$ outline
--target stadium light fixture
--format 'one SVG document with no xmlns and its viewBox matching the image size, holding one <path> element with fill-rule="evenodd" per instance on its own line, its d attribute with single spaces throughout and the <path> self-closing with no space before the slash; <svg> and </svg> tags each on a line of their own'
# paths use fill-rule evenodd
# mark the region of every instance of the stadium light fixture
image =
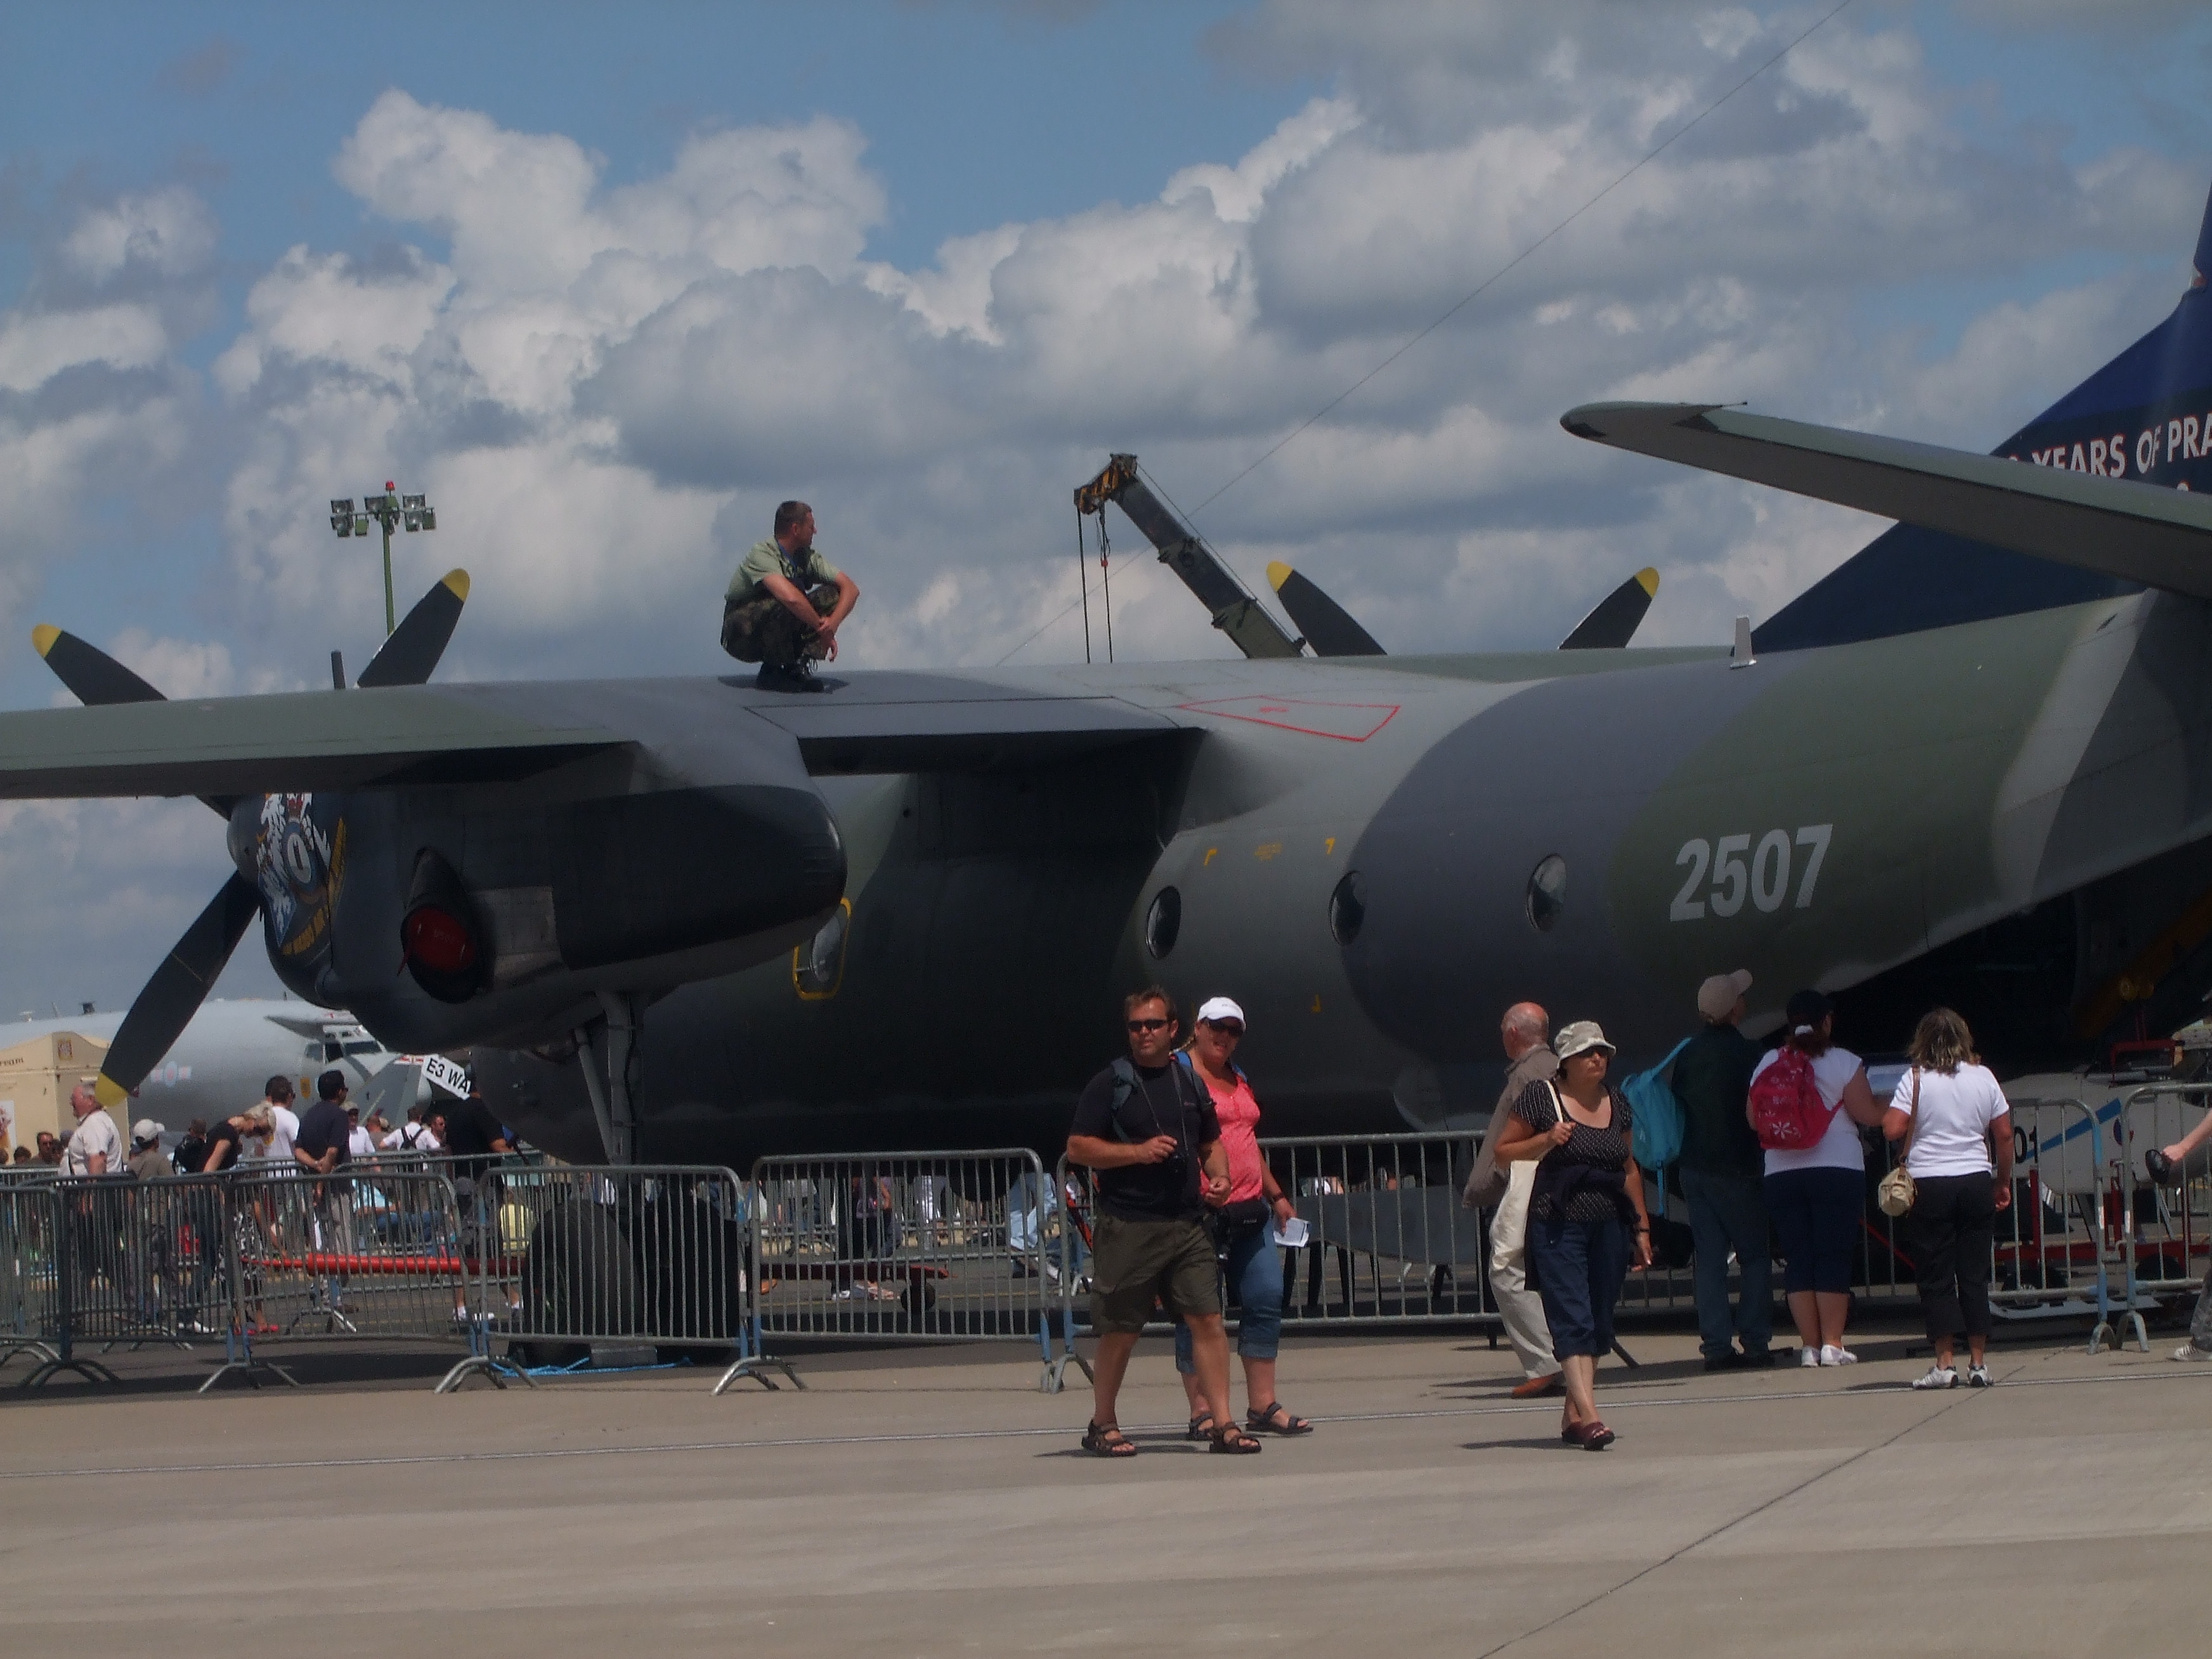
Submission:
<svg viewBox="0 0 2212 1659">
<path fill-rule="evenodd" d="M 337 537 L 368 536 L 373 521 L 382 530 L 384 581 L 387 635 L 397 627 L 390 542 L 395 530 L 403 528 L 409 532 L 436 530 L 435 514 L 422 494 L 399 495 L 395 483 L 387 480 L 382 494 L 365 496 L 357 512 L 350 498 L 331 500 L 331 524 Z"/>
</svg>

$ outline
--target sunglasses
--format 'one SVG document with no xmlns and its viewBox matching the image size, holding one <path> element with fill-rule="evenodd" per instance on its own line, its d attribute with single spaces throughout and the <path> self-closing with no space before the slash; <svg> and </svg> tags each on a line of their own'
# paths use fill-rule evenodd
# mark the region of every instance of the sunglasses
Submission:
<svg viewBox="0 0 2212 1659">
<path fill-rule="evenodd" d="M 1131 1019 L 1127 1022 L 1127 1030 L 1133 1032 L 1153 1031 L 1164 1029 L 1174 1023 L 1170 1019 L 1154 1018 L 1141 1019 Z"/>
</svg>

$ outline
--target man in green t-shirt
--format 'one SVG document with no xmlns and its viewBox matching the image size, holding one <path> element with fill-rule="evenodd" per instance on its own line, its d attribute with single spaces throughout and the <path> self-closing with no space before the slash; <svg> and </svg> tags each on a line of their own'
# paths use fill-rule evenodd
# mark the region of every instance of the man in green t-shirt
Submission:
<svg viewBox="0 0 2212 1659">
<path fill-rule="evenodd" d="M 836 631 L 852 611 L 860 592 L 857 582 L 830 563 L 814 545 L 815 520 L 811 507 L 799 501 L 786 501 L 776 508 L 774 538 L 755 544 L 743 559 L 726 593 L 721 638 L 724 649 L 738 660 L 762 664 L 757 683 L 763 689 L 812 691 L 823 689 L 812 676 L 812 663 L 836 657 Z"/>
</svg>

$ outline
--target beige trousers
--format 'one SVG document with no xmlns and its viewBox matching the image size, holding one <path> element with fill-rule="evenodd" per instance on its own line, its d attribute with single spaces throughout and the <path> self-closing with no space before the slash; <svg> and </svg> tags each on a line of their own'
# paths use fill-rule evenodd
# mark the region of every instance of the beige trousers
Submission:
<svg viewBox="0 0 2212 1659">
<path fill-rule="evenodd" d="M 1510 1164 L 1508 1189 L 1494 1214 L 1490 1228 L 1492 1290 L 1509 1339 L 1529 1379 L 1553 1375 L 1561 1369 L 1553 1354 L 1551 1337 L 1540 1296 L 1528 1284 L 1526 1271 L 1525 1232 L 1536 1166 L 1535 1160 L 1523 1159 Z"/>
</svg>

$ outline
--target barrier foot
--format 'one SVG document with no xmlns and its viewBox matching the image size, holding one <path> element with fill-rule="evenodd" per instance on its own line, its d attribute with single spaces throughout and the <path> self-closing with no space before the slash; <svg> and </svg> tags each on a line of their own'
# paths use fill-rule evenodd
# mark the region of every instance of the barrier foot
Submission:
<svg viewBox="0 0 2212 1659">
<path fill-rule="evenodd" d="M 0 1352 L 0 1366 L 19 1355 L 28 1354 L 40 1363 L 52 1361 L 59 1357 L 55 1350 L 46 1343 L 34 1339 L 11 1340 Z"/>
<path fill-rule="evenodd" d="M 760 1382 L 768 1392 L 779 1391 L 778 1384 L 764 1372 L 770 1370 L 780 1370 L 796 1389 L 805 1392 L 806 1386 L 789 1361 L 768 1356 L 749 1356 L 737 1360 L 725 1371 L 712 1390 L 712 1396 L 719 1397 L 737 1381 L 747 1379 Z"/>
<path fill-rule="evenodd" d="M 1079 1354 L 1072 1351 L 1045 1362 L 1039 1391 L 1048 1394 L 1058 1394 L 1065 1390 L 1065 1370 L 1072 1363 L 1082 1370 L 1086 1381 L 1095 1382 L 1095 1376 L 1090 1364 Z"/>
<path fill-rule="evenodd" d="M 2087 1353 L 2093 1357 L 2102 1353 L 2106 1342 L 2112 1342 L 2117 1350 L 2118 1345 L 2113 1328 L 2108 1321 L 2101 1319 L 2094 1327 L 2087 1338 Z"/>
<path fill-rule="evenodd" d="M 279 1364 L 250 1357 L 228 1358 L 204 1381 L 197 1392 L 205 1395 L 223 1376 L 234 1371 L 243 1375 L 257 1390 L 261 1385 L 261 1372 L 272 1373 L 289 1385 L 296 1388 L 302 1386 L 290 1372 Z"/>
<path fill-rule="evenodd" d="M 503 1392 L 511 1376 L 534 1390 L 536 1384 L 526 1370 L 509 1358 L 484 1353 L 465 1356 L 448 1370 L 434 1389 L 434 1394 L 441 1395 L 454 1392 L 471 1375 L 482 1375 Z"/>
<path fill-rule="evenodd" d="M 42 1385 L 54 1376 L 64 1371 L 73 1372 L 94 1383 L 119 1384 L 119 1379 L 108 1369 L 96 1361 L 56 1356 L 45 1360 L 17 1385 L 21 1389 L 30 1389 Z"/>
<path fill-rule="evenodd" d="M 1611 1352 L 1621 1361 L 1624 1365 L 1631 1369 L 1640 1369 L 1640 1363 L 1628 1352 L 1620 1341 L 1616 1339 L 1612 1345 Z"/>
<path fill-rule="evenodd" d="M 2126 1316 L 2125 1324 L 2131 1328 L 2133 1344 L 2140 1352 L 2148 1353 L 2151 1350 L 2146 1323 L 2141 1312 L 2131 1310 Z"/>
</svg>

